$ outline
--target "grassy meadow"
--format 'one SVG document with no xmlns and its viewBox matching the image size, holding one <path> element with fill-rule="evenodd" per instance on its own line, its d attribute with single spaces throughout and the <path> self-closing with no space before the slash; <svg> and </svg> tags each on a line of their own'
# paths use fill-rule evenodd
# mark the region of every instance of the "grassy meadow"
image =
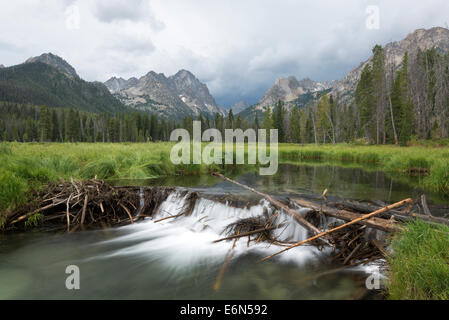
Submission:
<svg viewBox="0 0 449 320">
<path fill-rule="evenodd" d="M 35 189 L 46 183 L 60 179 L 87 179 L 96 177 L 100 179 L 145 179 L 163 176 L 178 175 L 195 175 L 219 169 L 217 165 L 173 165 L 170 160 L 170 151 L 174 143 L 161 142 L 157 143 L 124 143 L 118 144 L 110 143 L 0 143 L 0 212 L 4 212 L 18 204 L 24 203 L 30 190 Z M 382 170 L 407 175 L 425 171 L 427 175 L 422 181 L 422 187 L 438 192 L 449 193 L 449 147 L 438 147 L 418 146 L 403 148 L 395 146 L 364 146 L 344 144 L 334 145 L 312 145 L 280 144 L 279 149 L 279 162 L 326 161 L 334 161 L 346 164 L 351 163 L 361 166 L 374 165 Z"/>
</svg>

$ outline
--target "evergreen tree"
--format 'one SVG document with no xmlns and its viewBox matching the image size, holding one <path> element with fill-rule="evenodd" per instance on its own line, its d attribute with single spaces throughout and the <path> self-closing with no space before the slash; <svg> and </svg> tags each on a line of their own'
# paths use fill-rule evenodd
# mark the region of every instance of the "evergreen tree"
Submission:
<svg viewBox="0 0 449 320">
<path fill-rule="evenodd" d="M 322 143 L 326 143 L 327 139 L 330 135 L 331 126 L 330 121 L 330 108 L 329 101 L 325 92 L 318 103 L 316 119 L 316 127 L 318 140 L 322 142 Z"/>
<path fill-rule="evenodd" d="M 49 109 L 45 106 L 41 106 L 39 116 L 39 138 L 41 142 L 50 141 L 51 141 L 52 137 L 52 126 L 51 115 Z"/>
<path fill-rule="evenodd" d="M 273 125 L 273 116 L 271 110 L 272 109 L 268 106 L 266 110 L 263 115 L 262 126 L 263 129 L 267 130 L 267 139 L 269 138 L 270 134 L 270 130 L 274 128 Z"/>
<path fill-rule="evenodd" d="M 278 129 L 278 139 L 280 143 L 285 142 L 286 140 L 285 127 L 284 122 L 285 112 L 283 104 L 279 99 L 274 115 L 273 113 L 273 125 L 275 129 Z"/>
<path fill-rule="evenodd" d="M 290 123 L 290 142 L 297 143 L 301 142 L 301 137 L 300 116 L 299 107 L 294 107 L 291 112 L 289 121 Z"/>
<path fill-rule="evenodd" d="M 226 119 L 226 129 L 233 129 L 234 127 L 234 117 L 233 113 L 232 108 L 229 110 L 228 117 Z"/>
<path fill-rule="evenodd" d="M 375 100 L 373 94 L 373 81 L 372 68 L 370 64 L 367 64 L 362 71 L 361 78 L 357 86 L 355 94 L 355 101 L 359 109 L 361 127 L 365 135 L 371 142 L 374 138 L 374 122 L 373 118 L 375 107 Z"/>
</svg>

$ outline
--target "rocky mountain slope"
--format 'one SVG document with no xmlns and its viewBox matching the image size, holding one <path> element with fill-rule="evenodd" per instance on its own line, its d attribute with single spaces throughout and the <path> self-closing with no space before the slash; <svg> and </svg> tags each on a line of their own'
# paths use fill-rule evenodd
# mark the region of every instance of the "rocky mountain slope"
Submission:
<svg viewBox="0 0 449 320">
<path fill-rule="evenodd" d="M 290 76 L 286 78 L 281 78 L 277 79 L 275 83 L 265 94 L 256 106 L 256 109 L 264 109 L 268 106 L 272 107 L 280 100 L 284 102 L 284 103 L 288 103 L 293 101 L 303 94 L 316 92 L 324 90 L 331 88 L 334 82 L 316 82 L 308 78 L 298 81 L 295 76 Z"/>
<path fill-rule="evenodd" d="M 260 101 L 254 106 L 241 112 L 241 114 L 244 118 L 253 119 L 256 111 L 260 116 L 269 104 L 272 108 L 279 99 L 283 101 L 288 109 L 295 105 L 301 106 L 312 102 L 318 98 L 322 92 L 326 91 L 335 96 L 339 95 L 340 101 L 351 103 L 363 69 L 369 63 L 371 63 L 373 55 L 368 60 L 364 61 L 352 70 L 342 79 L 338 81 L 324 82 L 315 82 L 309 79 L 298 81 L 295 77 L 281 78 L 276 81 L 275 85 L 271 87 Z M 393 70 L 397 70 L 401 66 L 402 58 L 407 51 L 411 56 L 419 50 L 428 50 L 434 48 L 441 53 L 445 53 L 449 52 L 449 30 L 441 27 L 437 27 L 429 29 L 418 29 L 408 35 L 405 39 L 398 41 L 389 43 L 384 46 L 384 50 L 386 62 L 393 65 Z"/>
<path fill-rule="evenodd" d="M 180 119 L 186 116 L 195 116 L 201 113 L 212 115 L 216 113 L 223 113 L 223 110 L 217 106 L 215 100 L 211 95 L 206 85 L 202 83 L 190 72 L 186 70 L 181 70 L 174 75 L 167 77 L 161 73 L 158 74 L 152 71 L 140 78 L 131 78 L 127 80 L 114 77 L 105 82 L 106 87 L 119 99 L 126 105 L 141 110 L 153 112 L 168 117 L 174 117 Z"/>
<path fill-rule="evenodd" d="M 25 63 L 5 68 L 0 68 L 0 101 L 16 102 L 21 103 L 29 103 L 35 105 L 46 105 L 51 107 L 72 108 L 93 112 L 107 112 L 111 113 L 126 110 L 126 108 L 121 102 L 111 95 L 107 88 L 101 82 L 88 82 L 81 79 L 77 74 L 74 68 L 61 58 L 52 54 L 44 54 L 38 57 L 28 59 Z"/>
<path fill-rule="evenodd" d="M 276 80 L 274 85 L 268 90 L 259 102 L 255 105 L 242 111 L 241 112 L 241 116 L 246 119 L 251 120 L 254 118 L 256 113 L 261 117 L 263 112 L 269 107 L 273 109 L 279 100 L 283 101 L 285 107 L 290 110 L 294 106 L 303 107 L 316 98 L 323 92 L 331 89 L 333 85 L 335 85 L 336 81 L 331 81 L 317 82 L 307 78 L 298 81 L 293 75 L 286 78 L 280 78 Z"/>
<path fill-rule="evenodd" d="M 403 56 L 407 52 L 411 55 L 415 53 L 418 49 L 423 50 L 428 50 L 434 48 L 441 53 L 449 52 L 449 30 L 445 28 L 436 27 L 429 29 L 418 29 L 411 33 L 404 40 L 388 43 L 384 48 L 386 62 L 393 64 L 395 69 L 399 68 L 401 64 Z M 348 102 L 352 101 L 353 97 L 363 69 L 366 65 L 371 62 L 373 57 L 371 56 L 369 59 L 363 62 L 352 70 L 341 80 L 336 83 L 333 87 L 331 94 L 335 95 L 339 94 L 341 99 Z"/>
<path fill-rule="evenodd" d="M 51 53 L 45 53 L 39 56 L 30 58 L 24 62 L 26 63 L 41 62 L 52 66 L 56 68 L 63 73 L 69 76 L 79 78 L 77 74 L 75 69 L 66 61 L 60 57 Z"/>
<path fill-rule="evenodd" d="M 229 109 L 231 109 L 233 110 L 233 114 L 237 114 L 250 107 L 250 104 L 245 101 L 240 101 L 238 102 L 233 104 Z"/>
</svg>

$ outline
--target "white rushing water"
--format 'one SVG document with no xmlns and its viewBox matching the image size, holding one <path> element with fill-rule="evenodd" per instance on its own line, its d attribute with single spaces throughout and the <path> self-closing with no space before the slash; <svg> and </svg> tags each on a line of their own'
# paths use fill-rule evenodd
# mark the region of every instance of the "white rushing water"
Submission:
<svg viewBox="0 0 449 320">
<path fill-rule="evenodd" d="M 228 225 L 241 219 L 261 216 L 266 209 L 270 215 L 272 210 L 266 201 L 262 200 L 258 205 L 247 208 L 235 208 L 222 203 L 203 198 L 197 200 L 191 215 L 167 219 L 156 224 L 156 220 L 180 214 L 186 204 L 187 195 L 182 192 L 174 192 L 161 205 L 153 218 L 120 228 L 125 233 L 113 239 L 95 244 L 100 245 L 120 244 L 119 249 L 94 258 L 95 259 L 107 258 L 115 256 L 130 255 L 147 256 L 151 259 L 156 259 L 170 269 L 183 268 L 203 263 L 222 263 L 234 241 L 225 241 L 214 243 L 215 240 L 225 237 L 223 231 Z M 292 216 L 280 213 L 277 221 L 285 226 L 273 231 L 274 236 L 283 241 L 300 241 L 306 238 L 308 232 L 295 221 Z M 282 247 L 263 242 L 256 244 L 252 241 L 248 248 L 247 237 L 237 240 L 233 255 L 233 259 L 250 252 L 256 253 L 263 257 L 279 251 Z M 313 246 L 301 246 L 290 250 L 277 257 L 280 261 L 291 262 L 301 265 L 316 258 L 324 253 Z M 308 209 L 297 209 L 298 214 L 305 214 Z"/>
</svg>

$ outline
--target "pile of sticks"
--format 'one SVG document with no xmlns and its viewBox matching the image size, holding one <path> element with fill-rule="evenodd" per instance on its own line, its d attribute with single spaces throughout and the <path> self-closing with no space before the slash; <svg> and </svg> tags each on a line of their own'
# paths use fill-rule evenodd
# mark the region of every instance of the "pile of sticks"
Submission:
<svg viewBox="0 0 449 320">
<path fill-rule="evenodd" d="M 225 238 L 219 239 L 213 242 L 220 242 L 226 240 L 237 239 L 245 237 L 248 237 L 247 243 L 249 247 L 251 242 L 259 243 L 265 241 L 272 243 L 277 243 L 280 241 L 275 238 L 272 231 L 278 228 L 282 227 L 282 224 L 277 224 L 276 222 L 278 215 L 268 216 L 267 214 L 262 216 L 242 219 L 238 221 L 227 226 L 223 232 L 228 235 Z"/>
<path fill-rule="evenodd" d="M 401 229 L 396 220 L 379 218 L 379 216 L 387 214 L 396 209 L 401 208 L 409 208 L 413 203 L 413 199 L 406 199 L 391 205 L 386 205 L 380 208 L 373 208 L 372 212 L 365 214 L 358 212 L 350 211 L 329 206 L 325 204 L 304 199 L 292 199 L 289 206 L 275 199 L 271 196 L 262 193 L 252 188 L 237 182 L 224 176 L 219 173 L 215 173 L 215 175 L 225 180 L 240 186 L 261 196 L 270 202 L 272 206 L 279 210 L 291 215 L 295 218 L 298 223 L 308 230 L 311 236 L 306 239 L 289 245 L 285 248 L 276 253 L 266 257 L 261 261 L 265 261 L 284 252 L 307 243 L 322 246 L 323 242 L 333 248 L 335 253 L 334 259 L 339 261 L 346 265 L 353 265 L 372 261 L 388 255 L 385 245 L 376 236 L 377 229 L 383 232 L 397 232 Z M 324 215 L 337 218 L 339 221 L 332 226 L 327 226 L 327 230 L 319 230 L 322 228 L 321 219 L 319 219 Z M 311 210 L 306 217 L 302 217 L 291 207 L 296 205 L 304 208 L 308 208 Z M 268 231 L 266 227 L 256 230 L 252 230 L 253 234 L 257 234 L 261 235 Z M 225 238 L 220 240 L 227 240 L 236 238 L 242 235 Z M 275 241 L 271 238 L 269 242 L 274 243 Z M 326 199 L 325 191 L 322 198 Z M 279 227 L 273 224 L 272 228 Z M 322 243 L 316 243 L 319 239 Z M 399 212 L 404 214 L 404 210 Z"/>
<path fill-rule="evenodd" d="M 7 218 L 7 227 L 17 229 L 26 228 L 26 221 L 37 214 L 45 225 L 54 225 L 59 226 L 64 225 L 69 232 L 83 226 L 100 226 L 105 227 L 125 223 L 133 223 L 137 218 L 152 214 L 174 189 L 166 188 L 113 187 L 104 181 L 93 179 L 81 182 L 71 179 L 71 181 L 50 184 L 40 192 L 36 192 L 33 196 L 33 201 L 26 205 L 18 208 L 9 214 Z M 145 211 L 145 215 L 140 214 Z"/>
</svg>

